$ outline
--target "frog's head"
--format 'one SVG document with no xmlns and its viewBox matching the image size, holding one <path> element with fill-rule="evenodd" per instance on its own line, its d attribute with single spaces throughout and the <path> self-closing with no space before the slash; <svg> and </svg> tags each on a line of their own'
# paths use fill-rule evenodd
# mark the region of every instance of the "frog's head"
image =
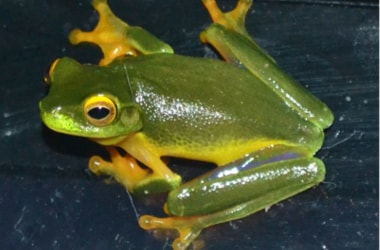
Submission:
<svg viewBox="0 0 380 250">
<path fill-rule="evenodd" d="M 93 65 L 83 65 L 72 59 L 68 58 L 62 58 L 56 60 L 52 65 L 45 80 L 50 86 L 49 93 L 39 104 L 42 120 L 51 129 L 62 133 L 90 138 L 105 143 L 109 139 L 123 138 L 128 135 L 141 129 L 142 125 L 139 108 L 133 100 L 125 73 L 121 64 L 110 67 L 100 67 Z"/>
</svg>

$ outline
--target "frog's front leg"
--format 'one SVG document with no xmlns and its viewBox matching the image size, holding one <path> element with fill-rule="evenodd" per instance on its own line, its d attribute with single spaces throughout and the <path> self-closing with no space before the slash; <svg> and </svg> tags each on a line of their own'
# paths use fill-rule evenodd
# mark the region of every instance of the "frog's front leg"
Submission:
<svg viewBox="0 0 380 250">
<path fill-rule="evenodd" d="M 89 163 L 89 167 L 92 172 L 98 175 L 103 174 L 111 176 L 128 190 L 133 193 L 139 195 L 145 195 L 150 193 L 167 192 L 179 186 L 181 182 L 181 177 L 171 171 L 161 159 L 161 155 L 158 148 L 148 141 L 144 135 L 140 133 L 136 133 L 119 142 L 116 146 L 126 152 L 125 155 L 121 155 L 120 152 L 113 147 L 108 146 L 106 148 L 110 154 L 111 162 L 106 161 L 97 156 L 92 157 Z M 146 168 L 141 167 L 137 161 L 144 164 Z"/>
<path fill-rule="evenodd" d="M 102 50 L 104 58 L 99 63 L 99 65 L 106 65 L 112 62 L 116 58 L 127 55 L 137 56 L 142 54 L 165 53 L 173 53 L 172 47 L 158 39 L 150 33 L 139 27 L 129 25 L 115 16 L 109 7 L 106 0 L 93 0 L 92 4 L 99 14 L 99 20 L 95 29 L 90 32 L 86 32 L 76 29 L 71 32 L 69 36 L 69 39 L 72 44 L 77 44 L 83 42 L 88 42 L 98 45 Z"/>
<path fill-rule="evenodd" d="M 161 159 L 162 155 L 163 156 L 159 146 L 149 140 L 141 131 L 130 136 L 124 140 L 117 145 L 122 148 L 137 160 L 142 163 L 149 168 L 149 175 L 144 177 L 141 181 L 137 182 L 133 189 L 133 192 L 139 194 L 146 194 L 153 193 L 164 192 L 172 190 L 177 187 L 181 184 L 181 177 L 170 170 L 167 166 Z"/>
<path fill-rule="evenodd" d="M 91 172 L 97 175 L 107 175 L 111 176 L 118 182 L 124 186 L 128 190 L 132 192 L 137 183 L 138 183 L 145 179 L 149 175 L 149 171 L 141 168 L 133 157 L 126 153 L 124 157 L 118 152 L 116 148 L 112 147 L 105 147 L 109 153 L 111 158 L 111 162 L 106 161 L 98 156 L 94 156 L 90 158 L 89 164 L 89 168 Z"/>
<path fill-rule="evenodd" d="M 273 59 L 256 44 L 246 31 L 244 21 L 248 8 L 252 5 L 252 0 L 239 0 L 237 6 L 233 11 L 225 13 L 221 12 L 214 0 L 203 0 L 205 6 L 209 12 L 214 22 L 205 31 L 201 33 L 201 40 L 210 44 L 228 61 L 243 65 L 249 71 L 280 96 L 287 105 L 291 107 L 301 115 L 322 129 L 329 127 L 333 120 L 333 115 L 329 108 L 323 103 L 306 90 L 290 76 L 283 71 Z"/>
<path fill-rule="evenodd" d="M 205 227 L 245 217 L 258 211 L 269 207 L 278 202 L 305 190 L 324 180 L 325 170 L 323 163 L 319 160 L 297 152 L 287 153 L 285 148 L 280 147 L 276 149 L 270 149 L 254 153 L 225 167 L 217 168 L 212 172 L 189 182 L 170 192 L 165 210 L 174 217 L 160 218 L 147 215 L 140 217 L 139 222 L 140 226 L 146 230 L 159 229 L 174 229 L 179 232 L 179 236 L 173 243 L 173 249 L 186 249 Z M 275 151 L 278 155 L 272 155 Z"/>
</svg>

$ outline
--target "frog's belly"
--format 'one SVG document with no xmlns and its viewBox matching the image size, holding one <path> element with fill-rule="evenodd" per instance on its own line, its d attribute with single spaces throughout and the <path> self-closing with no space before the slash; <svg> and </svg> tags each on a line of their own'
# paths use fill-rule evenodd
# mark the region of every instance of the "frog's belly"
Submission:
<svg viewBox="0 0 380 250">
<path fill-rule="evenodd" d="M 225 142 L 220 142 L 216 144 L 207 146 L 194 144 L 195 145 L 184 145 L 168 146 L 158 147 L 158 150 L 162 156 L 167 156 L 183 158 L 202 161 L 216 163 L 219 167 L 229 163 L 233 161 L 241 158 L 247 154 L 251 153 L 255 151 L 276 145 L 285 145 L 286 143 L 280 140 L 266 140 L 264 139 L 260 140 L 254 139 L 256 140 L 237 140 Z"/>
</svg>

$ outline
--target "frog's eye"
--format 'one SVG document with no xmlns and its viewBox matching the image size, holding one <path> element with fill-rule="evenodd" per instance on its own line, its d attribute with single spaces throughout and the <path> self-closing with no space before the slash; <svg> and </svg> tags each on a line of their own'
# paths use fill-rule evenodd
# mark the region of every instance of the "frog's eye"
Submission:
<svg viewBox="0 0 380 250">
<path fill-rule="evenodd" d="M 89 122 L 94 125 L 99 127 L 109 125 L 115 119 L 116 115 L 116 106 L 114 102 L 109 98 L 105 96 L 92 96 L 85 101 L 84 106 L 84 115 L 88 122 Z"/>
<path fill-rule="evenodd" d="M 50 84 L 50 77 L 55 68 L 55 67 L 57 64 L 59 60 L 60 59 L 56 59 L 49 67 L 47 71 L 47 73 L 45 73 L 44 80 L 45 83 Z"/>
</svg>

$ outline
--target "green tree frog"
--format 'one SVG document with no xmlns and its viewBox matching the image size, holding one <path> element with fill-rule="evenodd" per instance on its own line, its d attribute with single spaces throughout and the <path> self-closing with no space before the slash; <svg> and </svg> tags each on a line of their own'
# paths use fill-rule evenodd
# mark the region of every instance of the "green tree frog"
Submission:
<svg viewBox="0 0 380 250">
<path fill-rule="evenodd" d="M 98 65 L 82 64 L 70 58 L 57 59 L 51 66 L 46 81 L 50 86 L 49 94 L 39 103 L 42 120 L 51 129 L 59 132 L 88 138 L 106 147 L 110 154 L 111 162 L 95 156 L 90 159 L 89 168 L 94 174 L 106 174 L 112 176 L 132 193 L 142 195 L 158 192 L 169 192 L 164 209 L 169 216 L 165 219 L 143 214 L 139 219 L 140 226 L 145 229 L 176 229 L 179 235 L 172 243 L 173 249 L 186 249 L 205 227 L 247 216 L 316 185 L 324 179 L 325 171 L 324 163 L 313 156 L 323 144 L 324 135 L 323 130 L 333 123 L 333 114 L 327 106 L 307 91 L 280 68 L 276 62 L 254 42 L 245 29 L 245 16 L 253 0 L 238 0 L 236 8 L 224 14 L 213 0 L 202 0 L 214 22 L 199 35 L 202 41 L 213 46 L 227 62 L 214 59 L 188 57 L 174 54 L 172 48 L 142 28 L 128 25 L 116 17 L 108 6 L 106 0 L 93 0 L 93 5 L 99 14 L 99 22 L 92 32 L 74 30 L 68 37 L 73 44 L 88 42 L 98 45 L 102 50 L 104 57 Z M 218 166 L 213 171 L 181 185 L 181 177 L 169 168 L 161 157 L 178 157 L 214 163 Z"/>
</svg>

